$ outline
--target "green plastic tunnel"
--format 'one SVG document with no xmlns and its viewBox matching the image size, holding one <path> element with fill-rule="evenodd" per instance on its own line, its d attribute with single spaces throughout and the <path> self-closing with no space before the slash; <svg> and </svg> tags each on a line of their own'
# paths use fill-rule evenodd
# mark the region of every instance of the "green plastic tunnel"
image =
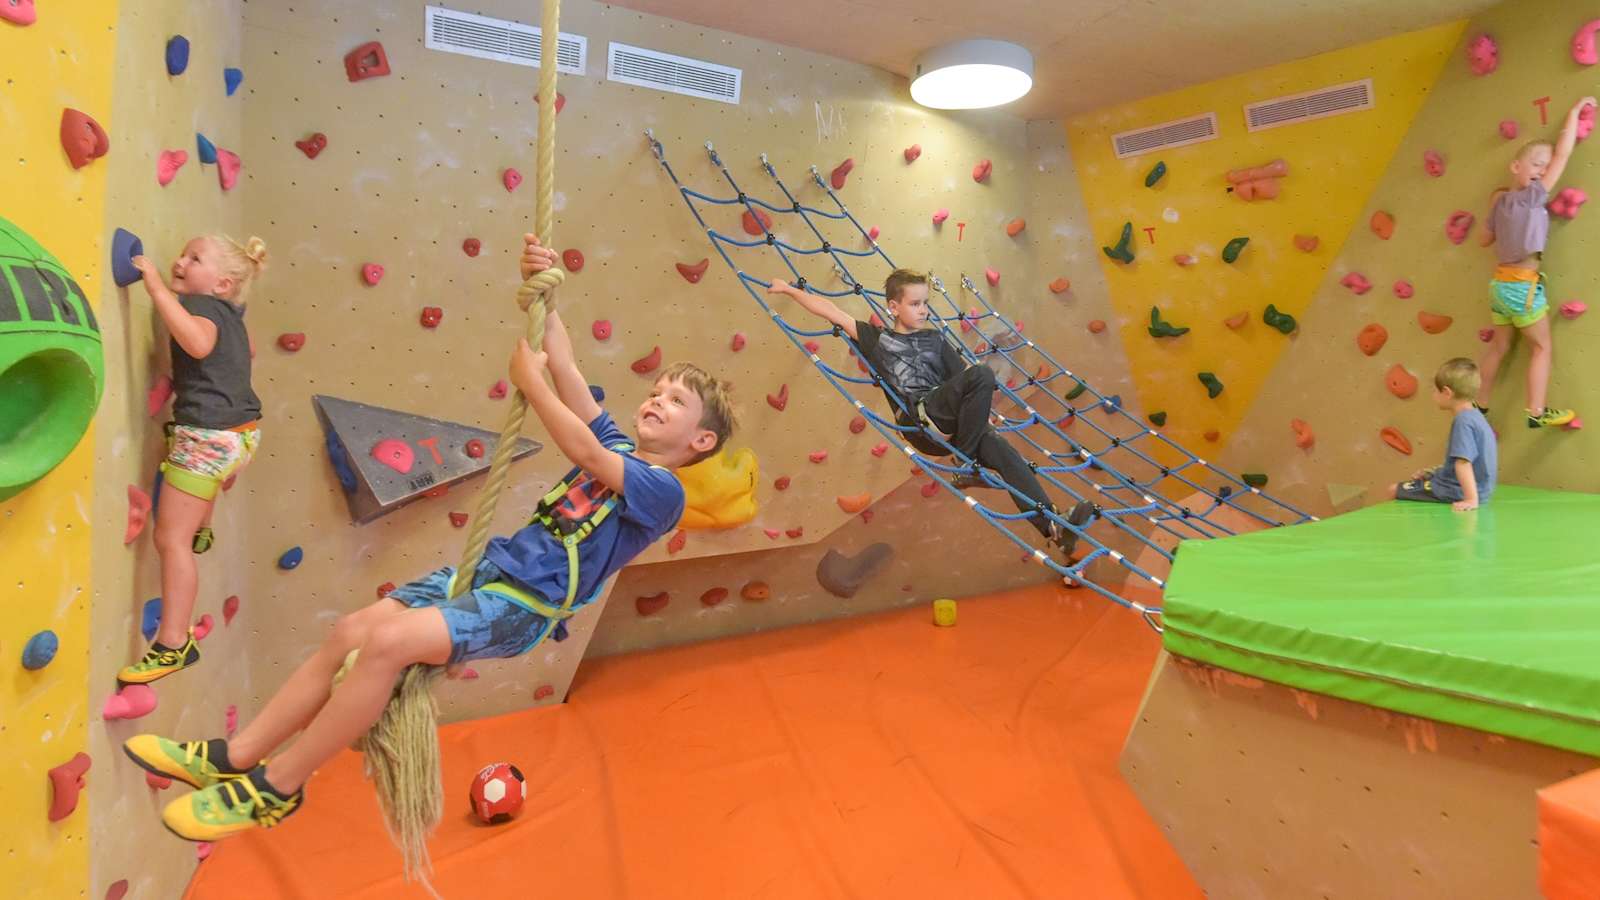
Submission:
<svg viewBox="0 0 1600 900">
<path fill-rule="evenodd" d="M 89 302 L 71 274 L 27 233 L 4 218 L 0 218 L 0 501 L 13 496 L 52 470 L 69 455 L 89 426 L 102 393 L 104 376 L 101 336 Z"/>
</svg>

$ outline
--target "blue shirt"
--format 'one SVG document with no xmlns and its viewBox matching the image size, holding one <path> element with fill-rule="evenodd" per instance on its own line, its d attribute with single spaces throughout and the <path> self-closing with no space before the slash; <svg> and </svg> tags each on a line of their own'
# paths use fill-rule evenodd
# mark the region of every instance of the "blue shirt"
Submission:
<svg viewBox="0 0 1600 900">
<path fill-rule="evenodd" d="M 1479 504 L 1486 503 L 1493 492 L 1497 468 L 1497 442 L 1492 429 L 1480 411 L 1470 406 L 1454 416 L 1444 463 L 1434 474 L 1435 495 L 1442 499 L 1457 500 L 1463 499 L 1462 487 L 1455 475 L 1454 464 L 1456 459 L 1465 459 L 1471 463 L 1477 485 Z"/>
<path fill-rule="evenodd" d="M 581 605 L 609 578 L 650 545 L 676 526 L 684 511 L 686 499 L 683 486 L 671 470 L 648 463 L 624 452 L 624 490 L 611 514 L 577 545 L 579 582 L 574 607 Z M 484 557 L 520 586 L 548 603 L 559 605 L 567 596 L 569 563 L 566 548 L 543 526 L 532 522 L 509 537 L 496 537 L 488 543 Z M 586 472 L 582 473 L 554 514 L 582 521 L 614 492 Z M 632 443 L 604 410 L 587 426 L 607 449 L 616 451 L 619 445 Z"/>
</svg>

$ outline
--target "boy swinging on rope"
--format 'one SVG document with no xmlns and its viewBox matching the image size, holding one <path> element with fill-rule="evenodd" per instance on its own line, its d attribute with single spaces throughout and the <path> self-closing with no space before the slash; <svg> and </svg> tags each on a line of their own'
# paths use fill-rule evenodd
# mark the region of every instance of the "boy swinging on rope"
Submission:
<svg viewBox="0 0 1600 900">
<path fill-rule="evenodd" d="M 178 742 L 146 733 L 125 741 L 124 751 L 145 770 L 191 784 L 196 790 L 167 804 L 162 822 L 178 836 L 195 841 L 215 841 L 257 827 L 270 828 L 302 806 L 305 784 L 318 767 L 365 733 L 380 716 L 401 672 L 412 664 L 455 665 L 478 659 L 515 657 L 530 650 L 567 617 L 594 598 L 606 581 L 639 553 L 674 528 L 685 507 L 685 491 L 673 471 L 714 454 L 736 427 L 726 385 L 692 364 L 680 363 L 664 371 L 634 416 L 637 443 L 628 439 L 591 395 L 558 312 L 552 306 L 546 318 L 542 353 L 521 339 L 510 361 L 510 377 L 575 469 L 543 499 L 528 526 L 490 542 L 470 590 L 451 600 L 452 567 L 442 568 L 339 620 L 320 649 L 294 672 L 253 721 L 231 738 Z M 555 265 L 556 255 L 527 234 L 521 265 L 524 280 Z M 336 692 L 329 693 L 333 676 L 355 648 L 360 656 Z M 302 728 L 300 738 L 266 763 L 266 755 Z"/>
</svg>

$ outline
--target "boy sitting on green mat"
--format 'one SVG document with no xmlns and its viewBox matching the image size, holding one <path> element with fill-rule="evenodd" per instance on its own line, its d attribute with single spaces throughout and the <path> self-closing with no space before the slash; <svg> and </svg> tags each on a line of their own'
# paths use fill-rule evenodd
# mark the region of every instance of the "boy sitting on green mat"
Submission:
<svg viewBox="0 0 1600 900">
<path fill-rule="evenodd" d="M 1488 502 L 1495 484 L 1497 465 L 1497 439 L 1486 419 L 1473 402 L 1481 386 L 1480 373 L 1474 361 L 1455 357 L 1442 365 L 1434 377 L 1434 400 L 1439 409 L 1450 410 L 1454 416 L 1444 462 L 1438 468 L 1419 470 L 1410 480 L 1391 485 L 1388 492 L 1390 499 L 1450 503 L 1455 511 L 1468 511 Z"/>
</svg>

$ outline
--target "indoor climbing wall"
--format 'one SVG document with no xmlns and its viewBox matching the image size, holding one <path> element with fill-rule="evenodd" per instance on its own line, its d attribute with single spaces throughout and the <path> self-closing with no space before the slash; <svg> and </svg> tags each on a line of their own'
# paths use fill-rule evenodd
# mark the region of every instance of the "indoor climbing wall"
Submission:
<svg viewBox="0 0 1600 900">
<path fill-rule="evenodd" d="M 0 882 L 11 896 L 77 896 L 88 891 L 90 803 L 69 766 L 81 751 L 90 751 L 83 783 L 95 784 L 117 765 L 110 757 L 95 752 L 90 739 L 92 712 L 83 691 L 90 666 L 90 552 L 97 529 L 91 528 L 92 470 L 96 440 L 92 429 L 51 473 L 0 503 L 0 564 L 7 573 L 0 650 L 8 673 L 0 682 L 0 738 L 10 759 L 0 772 L 0 797 L 6 798 L 7 821 L 0 833 Z M 35 21 L 25 24 L 0 11 L 0 124 L 7 136 L 7 153 L 0 165 L 0 215 L 52 254 L 89 298 L 100 297 L 103 219 L 109 158 L 96 158 L 74 169 L 60 138 L 64 108 L 86 113 L 107 132 L 113 144 L 123 135 L 112 109 L 112 80 L 108 62 L 114 51 L 115 4 L 103 3 L 66 15 L 61 9 L 40 9 Z M 0 377 L 0 392 L 24 390 L 17 383 Z"/>
<path fill-rule="evenodd" d="M 1497 7 L 1469 24 L 1383 175 L 1367 198 L 1301 322 L 1300 346 L 1278 363 L 1225 458 L 1239 465 L 1278 468 L 1288 497 L 1342 508 L 1383 498 L 1383 487 L 1442 460 L 1450 422 L 1432 403 L 1432 376 L 1442 362 L 1456 356 L 1477 357 L 1481 349 L 1479 330 L 1489 326 L 1487 284 L 1496 261 L 1492 250 L 1479 246 L 1491 190 L 1509 184 L 1508 165 L 1523 142 L 1540 137 L 1555 140 L 1562 118 L 1578 99 L 1595 92 L 1600 71 L 1573 58 L 1574 34 L 1592 18 L 1556 1 L 1522 0 Z M 1600 261 L 1587 211 L 1571 221 L 1553 216 L 1545 259 L 1555 351 L 1550 403 L 1594 416 L 1600 408 L 1600 388 L 1594 383 L 1596 320 L 1568 304 L 1592 305 L 1600 285 Z M 1526 429 L 1523 414 L 1527 350 L 1521 343 L 1505 361 L 1489 419 L 1500 435 L 1500 482 L 1570 490 L 1596 491 L 1597 439 L 1592 430 Z M 1595 189 L 1600 157 L 1592 140 L 1579 144 L 1559 188 Z M 1288 423 L 1300 417 L 1318 432 L 1315 448 L 1298 450 Z M 1369 356 L 1358 343 L 1365 329 L 1370 350 L 1376 330 L 1381 328 L 1387 340 Z M 1474 216 L 1473 226 L 1451 235 L 1450 223 L 1461 212 Z M 1372 287 L 1360 295 L 1344 283 L 1358 275 Z M 1474 59 L 1498 61 L 1488 74 L 1474 74 Z M 1390 238 L 1378 234 L 1382 213 L 1394 221 Z M 1399 398 L 1390 383 L 1404 393 L 1415 377 L 1415 395 Z M 1481 36 L 1490 35 L 1497 52 L 1489 56 Z M 1383 428 L 1404 440 L 1384 441 Z"/>
<path fill-rule="evenodd" d="M 1307 343 L 1321 340 L 1293 322 L 1307 308 L 1373 185 L 1388 164 L 1461 30 L 1459 22 L 1214 81 L 1076 117 L 1066 124 L 1079 181 L 1092 216 L 1088 246 L 1109 248 L 1098 254 L 1116 314 L 1095 340 L 1102 346 L 1119 345 L 1127 355 L 1144 412 L 1164 415 L 1165 433 L 1198 452 L 1232 441 L 1279 360 L 1301 358 Z M 1246 104 L 1371 78 L 1378 103 L 1370 110 L 1250 132 L 1243 117 Z M 1216 139 L 1117 160 L 1114 134 L 1215 112 Z M 1233 470 L 1269 474 L 1260 460 L 1241 459 Z M 1126 254 L 1112 258 L 1127 230 Z M 1273 431 L 1291 438 L 1286 420 Z"/>
<path fill-rule="evenodd" d="M 589 39 L 585 74 L 561 76 L 555 248 L 582 254 L 558 297 L 586 374 L 626 424 L 660 368 L 688 358 L 732 380 L 743 421 L 712 490 L 754 481 L 755 517 L 725 530 L 689 530 L 654 547 L 616 581 L 596 652 L 647 647 L 994 589 L 1048 578 L 944 492 L 928 492 L 899 453 L 873 454 L 880 437 L 850 430 L 853 414 L 722 267 L 645 144 L 647 127 L 670 149 L 682 178 L 711 194 L 729 193 L 702 147 L 709 138 L 748 189 L 781 199 L 757 163 L 763 152 L 802 199 L 821 196 L 806 168 L 840 178 L 840 195 L 902 264 L 933 268 L 954 288 L 963 272 L 986 286 L 985 269 L 1000 276 L 992 298 L 1013 316 L 1049 333 L 1055 313 L 1096 302 L 1049 291 L 1058 276 L 1092 287 L 1099 276 L 1081 258 L 1055 258 L 1047 272 L 1032 265 L 1037 248 L 1087 230 L 1074 202 L 1033 208 L 1031 129 L 1002 113 L 937 117 L 910 105 L 893 76 L 858 65 L 582 1 L 563 4 L 563 31 Z M 336 616 L 368 601 L 382 582 L 400 582 L 457 559 L 466 533 L 450 516 L 477 508 L 476 481 L 353 526 L 310 401 L 316 393 L 498 430 L 508 404 L 495 390 L 523 318 L 513 305 L 517 240 L 534 216 L 535 69 L 425 49 L 422 10 L 411 5 L 322 2 L 245 10 L 245 220 L 278 254 L 252 318 L 266 421 L 261 454 L 233 492 L 251 512 L 241 609 L 273 608 L 279 627 L 254 632 L 248 695 L 236 699 L 245 717 L 323 635 Z M 473 666 L 479 679 L 441 689 L 446 718 L 481 715 L 559 700 L 597 618 L 594 610 L 573 619 L 570 641 L 547 644 L 524 659 Z M 737 106 L 607 81 L 606 45 L 614 41 L 739 67 L 745 75 Z M 567 465 L 552 446 L 516 465 L 495 531 L 510 532 Z M 344 55 L 376 41 L 389 74 L 350 81 Z M 849 599 L 825 592 L 817 572 L 826 563 L 860 585 Z M 1065 181 L 1071 165 L 1060 142 L 1045 142 L 1054 179 Z M 820 355 L 854 371 L 843 342 L 822 336 Z M 498 1 L 475 11 L 525 21 L 527 5 Z M 298 545 L 305 559 L 294 571 L 277 570 L 278 554 Z M 772 256 L 749 255 L 762 278 L 785 274 Z M 745 237 L 740 215 L 728 210 L 712 226 Z M 826 266 L 804 272 L 818 284 L 840 284 Z M 278 345 L 281 334 L 305 336 L 297 350 Z M 1111 356 L 1085 370 L 1112 374 Z M 432 328 L 420 320 L 429 307 L 440 313 Z M 779 236 L 802 236 L 778 221 Z"/>
</svg>

